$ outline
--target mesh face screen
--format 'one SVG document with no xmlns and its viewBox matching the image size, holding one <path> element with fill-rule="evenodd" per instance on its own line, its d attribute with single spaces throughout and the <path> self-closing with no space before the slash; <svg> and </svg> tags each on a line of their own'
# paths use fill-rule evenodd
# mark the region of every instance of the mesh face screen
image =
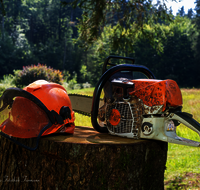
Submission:
<svg viewBox="0 0 200 190">
<path fill-rule="evenodd" d="M 40 107 L 30 100 L 26 98 L 18 96 L 13 98 L 8 101 L 7 102 L 8 105 L 0 112 L 0 123 L 1 123 L 0 127 L 1 131 L 8 135 L 16 137 L 25 138 L 37 137 L 42 129 L 49 123 L 49 120 L 47 115 L 44 110 L 43 111 Z M 1 105 L 6 105 L 2 103 L 3 100 L 1 99 Z"/>
</svg>

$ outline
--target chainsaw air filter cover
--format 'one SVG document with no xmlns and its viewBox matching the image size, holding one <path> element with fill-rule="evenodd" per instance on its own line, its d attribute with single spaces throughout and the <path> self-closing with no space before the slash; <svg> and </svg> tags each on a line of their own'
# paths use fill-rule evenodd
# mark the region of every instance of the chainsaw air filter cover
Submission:
<svg viewBox="0 0 200 190">
<path fill-rule="evenodd" d="M 142 100 L 144 104 L 145 108 L 145 114 L 158 114 L 162 113 L 167 109 L 171 107 L 176 108 L 174 107 L 182 106 L 182 97 L 180 89 L 175 81 L 171 80 L 165 80 L 145 79 L 140 79 L 136 80 L 131 80 L 135 85 L 134 90 L 128 94 L 130 94 L 130 96 L 135 96 Z"/>
</svg>

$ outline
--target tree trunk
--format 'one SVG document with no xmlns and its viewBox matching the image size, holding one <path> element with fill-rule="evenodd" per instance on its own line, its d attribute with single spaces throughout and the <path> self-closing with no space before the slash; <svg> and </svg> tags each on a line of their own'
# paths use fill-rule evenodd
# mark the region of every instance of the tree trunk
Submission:
<svg viewBox="0 0 200 190">
<path fill-rule="evenodd" d="M 2 34 L 2 41 L 4 41 L 4 16 L 2 16 L 2 29 L 1 34 L 2 32 L 1 36 Z"/>
<path fill-rule="evenodd" d="M 41 139 L 39 148 L 35 151 L 29 151 L 11 142 L 3 137 L 1 137 L 0 156 L 1 169 L 0 180 L 0 189 L 47 189 L 62 190 L 66 189 L 77 190 L 124 190 L 128 189 L 139 190 L 157 190 L 164 189 L 164 173 L 167 155 L 167 143 L 158 141 L 149 140 L 136 140 L 114 136 L 107 134 L 101 134 L 88 127 L 76 127 L 74 135 L 65 135 L 61 134 L 48 136 Z M 30 139 L 25 139 L 24 142 L 30 142 Z"/>
</svg>

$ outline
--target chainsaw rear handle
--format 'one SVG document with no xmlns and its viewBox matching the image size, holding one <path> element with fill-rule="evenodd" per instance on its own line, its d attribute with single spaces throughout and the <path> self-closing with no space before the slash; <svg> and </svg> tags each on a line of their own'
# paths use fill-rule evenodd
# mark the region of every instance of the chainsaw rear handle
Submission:
<svg viewBox="0 0 200 190">
<path fill-rule="evenodd" d="M 107 69 L 107 65 L 116 66 L 116 64 L 109 63 L 109 60 L 112 59 L 120 59 L 132 61 L 132 64 L 134 64 L 135 60 L 134 58 L 126 57 L 119 56 L 115 56 L 111 55 L 112 56 L 108 56 L 105 61 L 103 66 L 102 73 L 103 75 Z"/>
<path fill-rule="evenodd" d="M 102 127 L 98 124 L 97 120 L 99 105 L 100 95 L 103 88 L 105 84 L 109 79 L 111 76 L 120 71 L 133 71 L 140 72 L 147 76 L 150 79 L 156 79 L 153 73 L 146 67 L 138 65 L 124 64 L 120 65 L 118 65 L 111 68 L 106 71 L 101 77 L 98 82 L 96 86 L 93 94 L 93 98 L 91 114 L 91 121 L 93 126 L 96 131 L 103 133 L 108 133 L 108 131 L 107 127 Z"/>
</svg>

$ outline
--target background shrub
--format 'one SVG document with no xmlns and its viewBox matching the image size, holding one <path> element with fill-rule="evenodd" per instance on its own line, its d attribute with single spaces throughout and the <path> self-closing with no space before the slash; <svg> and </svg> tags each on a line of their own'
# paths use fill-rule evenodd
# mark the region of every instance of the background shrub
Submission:
<svg viewBox="0 0 200 190">
<path fill-rule="evenodd" d="M 17 87 L 21 88 L 28 85 L 34 81 L 42 79 L 50 82 L 54 82 L 60 84 L 64 83 L 63 82 L 63 76 L 62 72 L 58 70 L 54 70 L 53 68 L 48 67 L 45 65 L 37 64 L 39 65 L 34 65 L 23 67 L 23 70 L 14 70 L 14 75 L 13 82 L 16 86 Z"/>
<path fill-rule="evenodd" d="M 0 95 L 1 97 L 6 88 L 2 85 L 0 85 Z"/>
</svg>

